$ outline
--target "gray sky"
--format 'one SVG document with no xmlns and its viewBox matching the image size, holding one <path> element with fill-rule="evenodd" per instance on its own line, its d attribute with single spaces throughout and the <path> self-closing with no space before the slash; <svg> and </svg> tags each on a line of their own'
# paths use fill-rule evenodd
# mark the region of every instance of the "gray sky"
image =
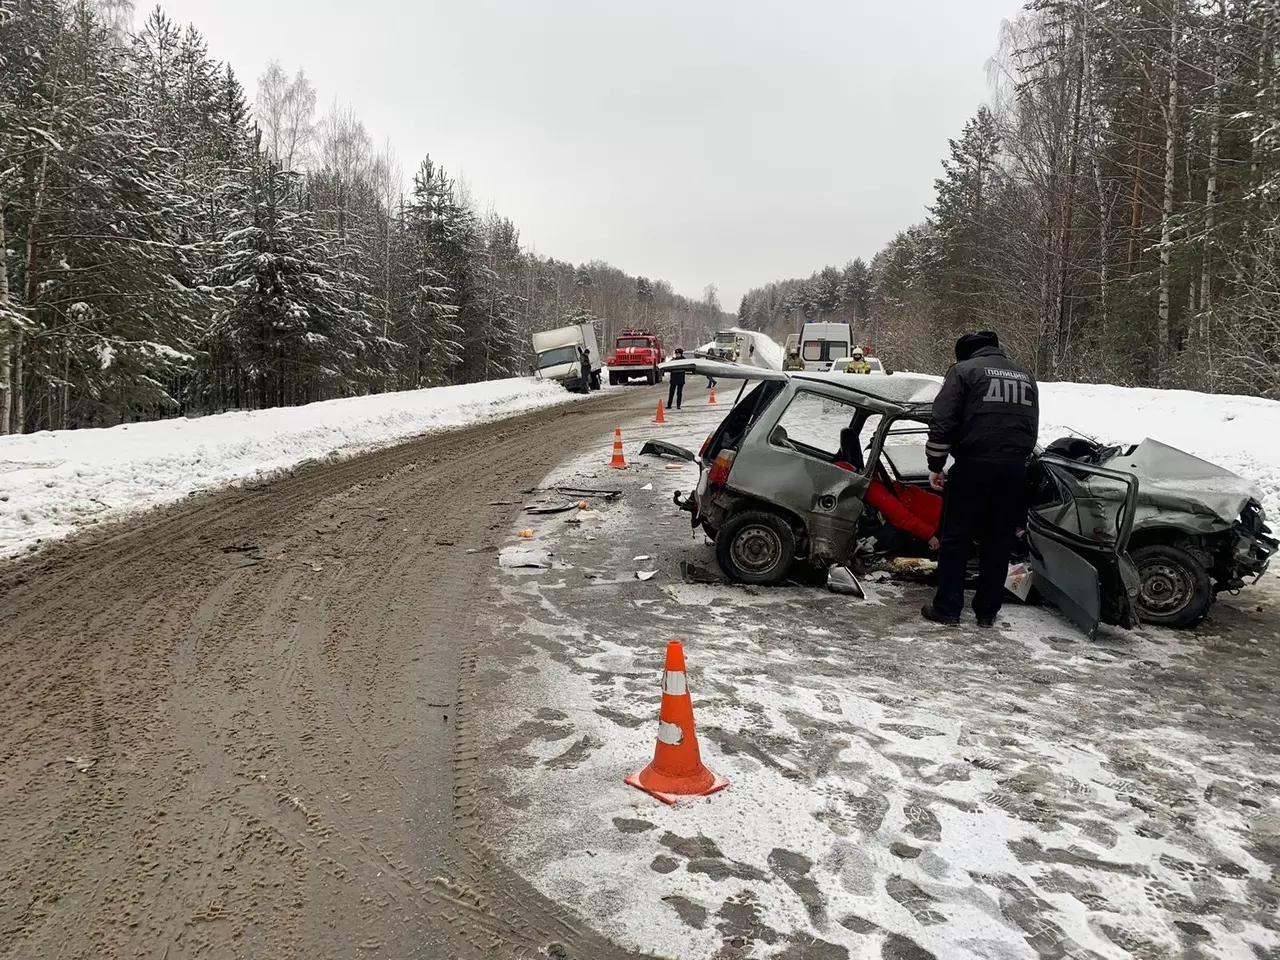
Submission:
<svg viewBox="0 0 1280 960">
<path fill-rule="evenodd" d="M 269 59 L 279 59 L 290 74 L 302 65 L 318 90 L 321 113 L 336 99 L 353 104 L 377 145 L 389 136 L 408 175 L 427 152 L 515 222 L 526 245 L 563 260 L 605 259 L 628 272 L 666 279 L 692 297 L 713 281 L 731 310 L 748 287 L 873 254 L 900 229 L 923 218 L 947 144 L 987 95 L 984 64 L 996 48 L 1000 21 L 1017 13 L 1019 0 L 361 0 L 160 0 L 167 13 L 202 30 L 213 56 L 230 61 L 250 93 Z"/>
</svg>

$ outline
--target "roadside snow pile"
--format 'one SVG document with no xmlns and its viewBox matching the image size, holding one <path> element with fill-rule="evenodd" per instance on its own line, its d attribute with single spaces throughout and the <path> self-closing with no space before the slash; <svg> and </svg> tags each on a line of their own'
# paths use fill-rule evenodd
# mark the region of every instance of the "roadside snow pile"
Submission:
<svg viewBox="0 0 1280 960">
<path fill-rule="evenodd" d="M 731 331 L 746 339 L 747 343 L 744 347 L 740 361 L 744 365 L 773 370 L 783 370 L 784 349 L 764 333 L 733 327 Z M 754 352 L 749 348 L 754 345 Z"/>
<path fill-rule="evenodd" d="M 1280 402 L 1244 396 L 1202 394 L 1190 391 L 1129 388 L 1104 385 L 1042 382 L 1040 440 L 1043 445 L 1068 435 L 1088 436 L 1106 443 L 1136 444 L 1149 437 L 1232 471 L 1259 485 L 1265 495 L 1264 506 L 1269 517 L 1280 518 L 1280 448 L 1269 439 L 1280 436 Z"/>
<path fill-rule="evenodd" d="M 192 492 L 291 467 L 306 460 L 336 454 L 354 454 L 431 431 L 493 420 L 575 399 L 557 384 L 522 378 L 496 381 L 329 401 L 298 407 L 121 425 L 113 428 L 50 432 L 0 438 L 0 557 L 17 554 L 40 540 L 65 536 L 84 523 L 130 510 L 173 502 Z"/>
</svg>

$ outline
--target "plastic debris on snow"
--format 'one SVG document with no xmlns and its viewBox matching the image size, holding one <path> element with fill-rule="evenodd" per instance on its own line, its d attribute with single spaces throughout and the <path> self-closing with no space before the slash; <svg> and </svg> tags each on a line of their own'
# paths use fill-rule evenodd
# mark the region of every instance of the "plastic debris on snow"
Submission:
<svg viewBox="0 0 1280 960">
<path fill-rule="evenodd" d="M 519 545 L 505 547 L 500 551 L 498 560 L 500 568 L 507 569 L 518 569 L 523 568 L 546 569 L 551 567 L 550 553 L 546 549 L 530 547 Z"/>
<path fill-rule="evenodd" d="M 639 488 L 643 491 L 651 491 L 654 489 L 654 485 L 651 482 Z"/>
<path fill-rule="evenodd" d="M 643 581 L 647 581 L 651 579 L 656 575 L 657 571 L 636 571 L 635 575 L 637 580 Z"/>
</svg>

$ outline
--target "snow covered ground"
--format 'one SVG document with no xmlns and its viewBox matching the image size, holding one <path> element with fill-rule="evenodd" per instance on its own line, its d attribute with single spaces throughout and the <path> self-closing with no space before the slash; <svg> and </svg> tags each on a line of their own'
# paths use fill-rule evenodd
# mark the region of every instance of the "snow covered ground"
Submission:
<svg viewBox="0 0 1280 960">
<path fill-rule="evenodd" d="M 574 525 L 557 516 L 534 520 L 535 543 L 551 560 L 543 570 L 503 570 L 505 603 L 477 673 L 506 680 L 488 692 L 474 732 L 493 782 L 473 799 L 501 854 L 539 887 L 627 946 L 682 960 L 741 958 L 908 960 L 1150 960 L 1174 956 L 1250 960 L 1280 951 L 1275 880 L 1280 862 L 1280 757 L 1277 753 L 1275 574 L 1238 603 L 1227 597 L 1199 632 L 1111 631 L 1089 644 L 1052 609 L 1008 606 L 995 632 L 938 628 L 918 620 L 923 587 L 873 582 L 866 605 L 813 589 L 756 590 L 685 582 L 682 560 L 715 569 L 710 549 L 671 505 L 671 493 L 691 488 L 697 468 L 634 456 L 651 435 L 695 447 L 728 408 L 707 406 L 696 389 L 667 428 L 636 422 L 623 428 L 632 468 L 622 475 L 605 469 L 607 438 L 544 482 L 622 488 L 619 501 L 592 505 L 602 518 Z M 1044 440 L 1075 430 L 1109 440 L 1165 439 L 1267 484 L 1280 461 L 1266 446 L 1280 405 L 1239 398 L 1146 396 L 1154 391 L 1047 385 Z M 621 782 L 653 756 L 664 642 L 684 639 L 704 762 L 732 782 L 727 792 L 669 808 Z"/>
<path fill-rule="evenodd" d="M 33 435 L 0 437 L 0 556 L 16 555 L 40 541 L 65 536 L 79 526 L 128 511 L 172 502 L 196 491 L 288 468 L 310 459 L 356 453 L 438 429 L 457 427 L 577 399 L 555 383 L 516 378 L 505 380 L 329 401 L 297 407 L 122 425 L 112 428 L 38 433 Z"/>
</svg>

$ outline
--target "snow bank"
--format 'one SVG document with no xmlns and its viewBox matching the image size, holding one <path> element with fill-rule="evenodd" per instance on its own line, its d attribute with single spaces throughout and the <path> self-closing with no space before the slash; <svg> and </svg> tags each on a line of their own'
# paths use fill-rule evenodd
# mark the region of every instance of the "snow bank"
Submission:
<svg viewBox="0 0 1280 960">
<path fill-rule="evenodd" d="M 733 327 L 731 331 L 745 338 L 749 344 L 754 344 L 755 348 L 754 352 L 744 349 L 744 354 L 739 361 L 745 365 L 758 367 L 764 369 L 783 370 L 784 352 L 782 347 L 764 333 Z"/>
<path fill-rule="evenodd" d="M 175 501 L 192 492 L 287 468 L 309 459 L 335 454 L 352 454 L 435 430 L 493 420 L 576 398 L 555 383 L 521 378 L 322 402 L 305 406 L 122 425 L 114 428 L 50 432 L 0 438 L 0 557 L 17 554 L 40 540 L 65 536 L 82 524 L 131 510 Z"/>
<path fill-rule="evenodd" d="M 1087 436 L 1108 443 L 1137 443 L 1146 438 L 1157 440 L 1232 471 L 1259 485 L 1264 495 L 1264 505 L 1269 517 L 1280 519 L 1280 446 L 1274 438 L 1280 437 L 1280 402 L 1251 397 L 1203 394 L 1190 391 L 1131 388 L 1102 385 L 1049 382 L 1041 383 L 1041 444 L 1069 435 Z"/>
</svg>

